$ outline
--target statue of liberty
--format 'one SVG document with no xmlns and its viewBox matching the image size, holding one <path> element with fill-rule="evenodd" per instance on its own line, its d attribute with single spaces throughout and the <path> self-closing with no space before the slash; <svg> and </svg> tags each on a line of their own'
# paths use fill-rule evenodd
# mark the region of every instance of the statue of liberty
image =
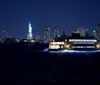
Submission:
<svg viewBox="0 0 100 85">
<path fill-rule="evenodd" d="M 32 40 L 33 39 L 32 32 L 32 27 L 30 21 L 29 23 L 28 34 L 27 39 Z"/>
<path fill-rule="evenodd" d="M 29 33 L 32 33 L 32 27 L 30 21 L 29 24 Z"/>
</svg>

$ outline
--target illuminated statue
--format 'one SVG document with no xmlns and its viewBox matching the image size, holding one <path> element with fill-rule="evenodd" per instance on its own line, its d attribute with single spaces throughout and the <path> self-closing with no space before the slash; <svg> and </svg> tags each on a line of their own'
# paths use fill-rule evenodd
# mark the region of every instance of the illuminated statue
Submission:
<svg viewBox="0 0 100 85">
<path fill-rule="evenodd" d="M 29 21 L 29 26 L 27 39 L 30 40 L 34 39 L 33 38 L 32 33 L 32 27 L 30 22 Z"/>
<path fill-rule="evenodd" d="M 29 23 L 29 33 L 32 33 L 32 28 L 30 22 Z"/>
</svg>

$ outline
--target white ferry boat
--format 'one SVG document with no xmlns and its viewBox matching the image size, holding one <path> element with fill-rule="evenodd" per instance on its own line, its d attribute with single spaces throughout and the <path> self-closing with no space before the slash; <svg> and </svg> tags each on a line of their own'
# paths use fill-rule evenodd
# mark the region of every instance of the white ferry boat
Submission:
<svg viewBox="0 0 100 85">
<path fill-rule="evenodd" d="M 60 38 L 53 39 L 49 44 L 49 51 L 53 51 L 66 50 L 64 49 L 69 50 L 96 50 L 100 49 L 100 43 L 99 45 L 98 40 L 91 36 L 87 37 L 74 37 Z"/>
</svg>

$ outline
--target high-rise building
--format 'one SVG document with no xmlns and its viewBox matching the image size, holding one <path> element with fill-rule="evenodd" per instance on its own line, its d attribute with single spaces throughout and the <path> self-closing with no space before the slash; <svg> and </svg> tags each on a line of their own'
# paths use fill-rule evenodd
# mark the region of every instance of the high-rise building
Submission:
<svg viewBox="0 0 100 85">
<path fill-rule="evenodd" d="M 44 39 L 46 40 L 50 39 L 50 29 L 51 28 L 45 27 L 44 32 Z"/>
<path fill-rule="evenodd" d="M 40 40 L 40 36 L 37 35 L 35 38 L 35 39 L 38 43 Z"/>
<path fill-rule="evenodd" d="M 5 38 L 9 37 L 8 36 L 8 31 L 7 30 L 3 30 L 4 39 Z"/>
<path fill-rule="evenodd" d="M 67 36 L 65 32 L 66 31 L 63 31 L 60 36 L 63 38 L 66 38 Z"/>
<path fill-rule="evenodd" d="M 98 24 L 97 29 L 98 32 L 100 32 L 100 24 Z"/>
<path fill-rule="evenodd" d="M 89 37 L 88 29 L 86 29 L 85 32 L 85 36 L 88 37 Z"/>
<path fill-rule="evenodd" d="M 93 30 L 93 36 L 96 37 L 97 37 L 97 34 L 95 30 Z"/>
<path fill-rule="evenodd" d="M 27 38 L 28 40 L 32 40 L 33 39 L 32 28 L 31 23 L 29 21 L 29 25 Z"/>
<path fill-rule="evenodd" d="M 54 29 L 54 38 L 58 37 L 58 28 L 56 26 Z"/>
<path fill-rule="evenodd" d="M 85 35 L 85 29 L 83 28 L 79 28 L 79 30 L 78 28 L 76 32 L 81 34 L 79 35 L 84 37 Z"/>
<path fill-rule="evenodd" d="M 76 32 L 72 32 L 72 37 L 80 37 L 80 33 Z"/>
<path fill-rule="evenodd" d="M 100 24 L 98 24 L 97 29 L 97 35 L 99 41 L 100 39 Z"/>
</svg>

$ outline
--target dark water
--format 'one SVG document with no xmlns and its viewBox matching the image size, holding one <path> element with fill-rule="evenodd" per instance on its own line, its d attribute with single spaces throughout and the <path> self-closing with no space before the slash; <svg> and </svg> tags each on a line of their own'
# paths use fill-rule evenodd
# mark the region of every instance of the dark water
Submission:
<svg viewBox="0 0 100 85">
<path fill-rule="evenodd" d="M 1 78 L 0 83 L 3 84 L 14 84 L 19 85 L 26 84 L 30 85 L 31 84 L 60 84 L 64 83 L 62 84 L 72 85 L 70 84 L 79 85 L 77 84 L 81 85 L 81 84 L 85 85 L 89 85 L 95 83 L 100 80 L 100 54 L 98 53 L 86 55 L 84 54 L 54 54 L 38 52 L 26 51 L 25 50 L 21 48 L 19 49 L 16 47 L 11 48 L 7 47 L 8 48 L 4 48 L 0 49 L 0 76 Z"/>
</svg>

